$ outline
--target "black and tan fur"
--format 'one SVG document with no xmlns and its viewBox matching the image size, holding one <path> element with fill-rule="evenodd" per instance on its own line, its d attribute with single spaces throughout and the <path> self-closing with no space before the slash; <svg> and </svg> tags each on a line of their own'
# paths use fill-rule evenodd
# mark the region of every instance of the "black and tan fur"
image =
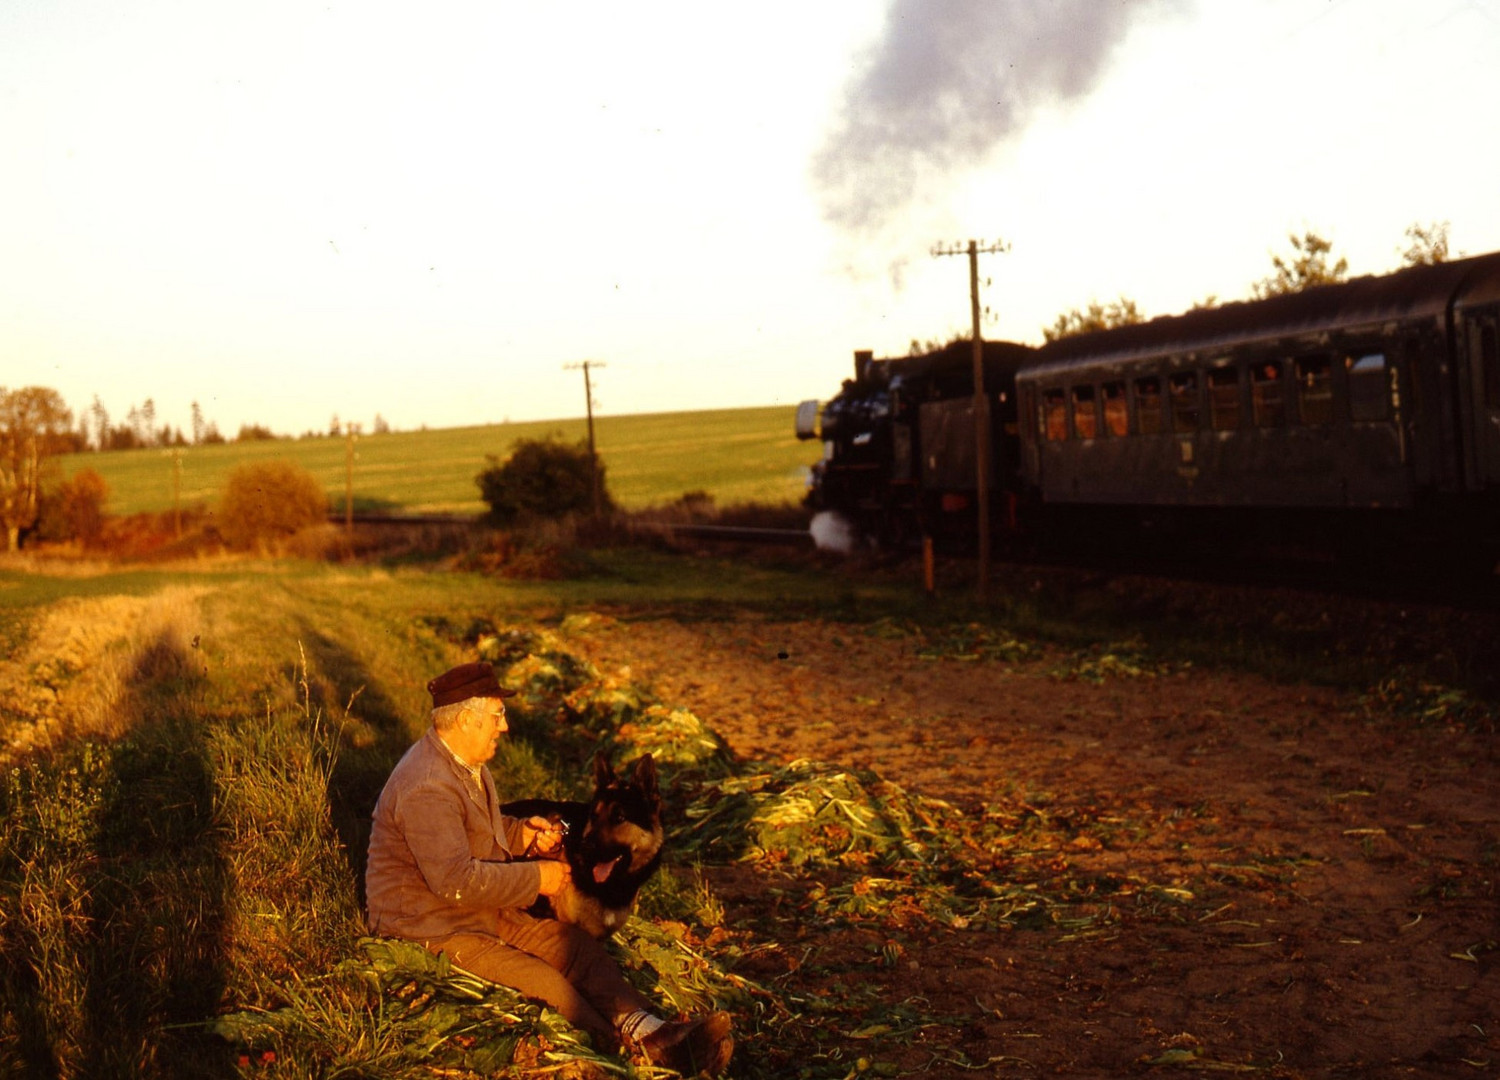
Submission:
<svg viewBox="0 0 1500 1080">
<path fill-rule="evenodd" d="M 661 802 L 654 760 L 649 753 L 636 760 L 627 775 L 617 777 L 607 758 L 600 752 L 594 759 L 595 792 L 588 802 L 529 799 L 505 804 L 501 811 L 508 816 L 522 818 L 541 816 L 568 826 L 561 852 L 550 857 L 564 858 L 571 866 L 571 883 L 553 898 L 539 898 L 533 912 L 549 912 L 561 921 L 575 924 L 596 938 L 605 939 L 621 928 L 633 912 L 639 890 L 659 867 L 662 851 Z"/>
</svg>

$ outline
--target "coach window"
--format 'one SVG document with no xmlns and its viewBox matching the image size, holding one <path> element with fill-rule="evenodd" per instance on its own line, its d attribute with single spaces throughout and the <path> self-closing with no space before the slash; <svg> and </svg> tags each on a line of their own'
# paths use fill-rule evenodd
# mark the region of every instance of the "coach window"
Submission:
<svg viewBox="0 0 1500 1080">
<path fill-rule="evenodd" d="M 1199 421 L 1198 378 L 1196 372 L 1183 372 L 1169 377 L 1169 390 L 1172 413 L 1172 424 L 1174 432 L 1189 432 L 1198 430 Z"/>
<path fill-rule="evenodd" d="M 1097 436 L 1097 417 L 1094 390 L 1092 386 L 1073 387 L 1072 395 L 1074 426 L 1075 435 L 1082 439 L 1091 439 Z"/>
<path fill-rule="evenodd" d="M 1060 389 L 1044 390 L 1042 402 L 1042 427 L 1047 441 L 1064 441 L 1067 437 L 1067 421 L 1065 392 Z"/>
<path fill-rule="evenodd" d="M 1230 366 L 1211 369 L 1207 372 L 1207 382 L 1209 397 L 1210 423 L 1213 430 L 1234 430 L 1240 426 L 1240 407 L 1239 372 L 1237 367 Z"/>
<path fill-rule="evenodd" d="M 1250 381 L 1253 421 L 1255 426 L 1264 428 L 1284 426 L 1286 421 L 1284 393 L 1281 364 L 1274 361 L 1267 361 L 1250 364 Z"/>
<path fill-rule="evenodd" d="M 1302 424 L 1322 426 L 1331 424 L 1333 419 L 1332 392 L 1329 361 L 1325 356 L 1298 357 L 1295 362 L 1298 410 Z"/>
<path fill-rule="evenodd" d="M 1151 435 L 1163 433 L 1166 429 L 1164 418 L 1164 407 L 1159 380 L 1155 376 L 1137 378 L 1134 383 L 1136 406 L 1137 433 Z"/>
<path fill-rule="evenodd" d="M 1125 386 L 1123 381 L 1106 382 L 1100 387 L 1102 401 L 1104 428 L 1106 434 L 1118 437 L 1128 434 L 1128 415 Z"/>
<path fill-rule="evenodd" d="M 1491 410 L 1500 410 L 1500 348 L 1497 348 L 1497 332 L 1495 319 L 1491 316 L 1481 326 L 1479 339 L 1480 361 L 1484 375 L 1484 383 L 1486 390 L 1486 407 Z"/>
<path fill-rule="evenodd" d="M 1350 418 L 1355 421 L 1378 421 L 1387 419 L 1389 415 L 1389 395 L 1387 385 L 1387 367 L 1385 354 L 1373 352 L 1348 356 L 1345 361 L 1348 376 Z"/>
</svg>

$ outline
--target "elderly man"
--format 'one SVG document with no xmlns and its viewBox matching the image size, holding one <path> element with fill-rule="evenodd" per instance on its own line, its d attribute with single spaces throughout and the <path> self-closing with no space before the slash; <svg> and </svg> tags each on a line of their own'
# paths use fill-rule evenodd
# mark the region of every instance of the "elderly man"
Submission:
<svg viewBox="0 0 1500 1080">
<path fill-rule="evenodd" d="M 613 1051 L 623 1042 L 636 1045 L 652 1062 L 686 1074 L 723 1072 L 734 1048 L 728 1015 L 719 1011 L 695 1020 L 668 1022 L 653 1013 L 650 1001 L 627 982 L 600 942 L 570 924 L 532 917 L 524 911 L 540 896 L 554 896 L 570 875 L 567 863 L 554 860 L 517 861 L 517 854 L 552 850 L 560 840 L 543 818 L 520 820 L 501 815 L 495 783 L 487 767 L 507 726 L 504 698 L 515 694 L 499 685 L 489 663 L 461 664 L 429 682 L 432 728 L 404 754 L 386 783 L 375 808 L 366 877 L 369 922 L 373 933 L 417 941 L 434 953 L 445 952 L 463 969 L 547 1003 L 592 1037 L 597 1048 Z"/>
</svg>

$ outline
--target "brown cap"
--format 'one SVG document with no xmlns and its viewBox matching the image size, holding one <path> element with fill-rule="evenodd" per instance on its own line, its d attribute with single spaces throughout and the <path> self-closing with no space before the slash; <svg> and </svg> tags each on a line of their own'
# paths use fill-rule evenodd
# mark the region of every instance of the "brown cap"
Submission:
<svg viewBox="0 0 1500 1080">
<path fill-rule="evenodd" d="M 431 680 L 427 685 L 433 700 L 433 707 L 456 704 L 475 697 L 497 698 L 514 696 L 517 691 L 501 688 L 489 663 L 481 661 L 457 666 Z"/>
</svg>

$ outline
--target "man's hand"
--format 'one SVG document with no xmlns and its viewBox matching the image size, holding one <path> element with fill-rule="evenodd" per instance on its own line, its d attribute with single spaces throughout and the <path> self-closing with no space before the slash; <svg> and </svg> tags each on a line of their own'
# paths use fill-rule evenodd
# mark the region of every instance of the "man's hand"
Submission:
<svg viewBox="0 0 1500 1080">
<path fill-rule="evenodd" d="M 523 851 L 529 855 L 551 856 L 560 852 L 566 832 L 565 826 L 560 822 L 553 822 L 542 816 L 532 816 L 524 821 L 522 828 Z"/>
<path fill-rule="evenodd" d="M 535 863 L 540 872 L 539 895 L 549 897 L 557 895 L 563 887 L 571 882 L 571 869 L 568 863 L 554 860 L 540 860 Z"/>
</svg>

